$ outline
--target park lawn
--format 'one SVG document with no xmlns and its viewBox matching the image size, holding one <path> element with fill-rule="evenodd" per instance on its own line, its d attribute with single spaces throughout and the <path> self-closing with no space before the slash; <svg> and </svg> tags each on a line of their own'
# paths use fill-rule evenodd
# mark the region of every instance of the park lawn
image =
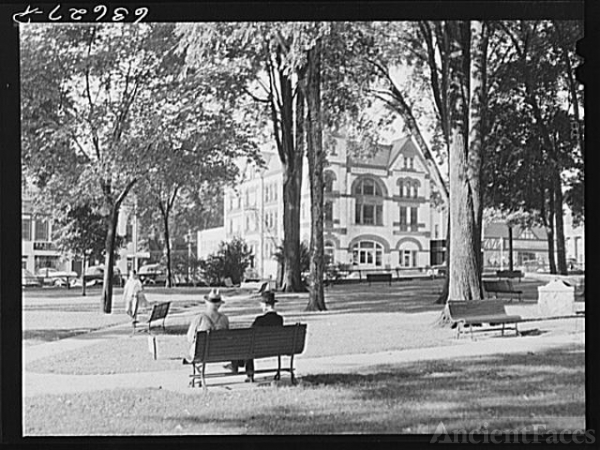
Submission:
<svg viewBox="0 0 600 450">
<path fill-rule="evenodd" d="M 373 368 L 372 373 L 312 375 L 301 378 L 299 386 L 258 384 L 245 389 L 217 390 L 190 389 L 189 394 L 157 389 L 124 390 L 120 389 L 72 394 L 36 396 L 28 399 L 24 409 L 24 434 L 28 436 L 41 435 L 102 435 L 159 434 L 170 435 L 223 434 L 252 434 L 433 433 L 441 421 L 447 430 L 464 429 L 512 430 L 541 423 L 548 429 L 585 429 L 584 346 L 571 346 L 538 353 L 489 356 L 448 361 L 426 361 L 404 365 L 385 365 Z"/>
<path fill-rule="evenodd" d="M 298 316 L 293 319 L 286 318 L 286 324 L 298 321 L 309 324 L 306 347 L 300 358 L 322 357 L 335 355 L 369 353 L 396 350 L 454 345 L 461 344 L 454 339 L 455 331 L 448 328 L 441 328 L 434 325 L 439 312 L 410 314 L 394 313 L 368 315 L 362 314 L 340 314 L 326 313 Z M 128 329 L 112 337 L 109 342 L 101 341 L 72 350 L 26 362 L 26 370 L 39 373 L 75 374 L 79 375 L 92 374 L 106 374 L 174 370 L 181 369 L 181 358 L 188 355 L 189 349 L 185 334 L 190 317 L 186 320 L 170 321 L 166 334 L 156 334 L 157 350 L 157 360 L 153 360 L 148 350 L 147 334 L 137 334 L 133 337 Z M 251 318 L 244 321 L 237 317 L 231 326 L 249 326 Z M 377 322 L 376 329 L 365 329 L 365 323 Z"/>
</svg>

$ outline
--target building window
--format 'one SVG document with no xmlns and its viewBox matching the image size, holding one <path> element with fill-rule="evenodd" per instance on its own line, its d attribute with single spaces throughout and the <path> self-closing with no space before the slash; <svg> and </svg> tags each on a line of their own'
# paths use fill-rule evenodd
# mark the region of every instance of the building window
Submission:
<svg viewBox="0 0 600 450">
<path fill-rule="evenodd" d="M 400 250 L 400 258 L 399 263 L 400 267 L 416 267 L 417 265 L 417 251 L 415 250 Z"/>
<path fill-rule="evenodd" d="M 357 197 L 355 215 L 355 224 L 376 225 L 383 225 L 383 199 L 381 190 L 374 180 L 366 178 L 359 182 L 355 189 L 354 193 Z"/>
<path fill-rule="evenodd" d="M 22 240 L 27 241 L 31 241 L 31 219 L 29 218 L 22 218 Z"/>
<path fill-rule="evenodd" d="M 403 231 L 407 231 L 408 225 L 407 211 L 408 207 L 402 206 L 400 208 L 400 230 Z"/>
<path fill-rule="evenodd" d="M 35 221 L 35 240 L 38 241 L 48 241 L 49 234 L 48 231 L 48 221 L 44 219 L 40 220 L 39 219 Z"/>
<path fill-rule="evenodd" d="M 333 192 L 333 185 L 335 180 L 335 176 L 332 172 L 328 171 L 324 173 L 324 191 L 325 193 L 329 193 Z"/>
<path fill-rule="evenodd" d="M 374 180 L 369 178 L 365 178 L 359 182 L 355 189 L 355 195 L 372 196 L 377 196 L 381 198 L 382 194 L 381 190 Z"/>
<path fill-rule="evenodd" d="M 324 203 L 324 221 L 327 222 L 333 222 L 333 203 L 332 201 L 328 201 Z"/>
<path fill-rule="evenodd" d="M 29 259 L 25 256 L 22 256 L 22 264 L 21 262 L 22 269 L 27 269 L 27 259 Z"/>
<path fill-rule="evenodd" d="M 42 268 L 53 268 L 57 269 L 59 264 L 59 256 L 46 256 L 36 255 L 34 260 L 35 272 Z"/>
<path fill-rule="evenodd" d="M 418 208 L 416 207 L 411 207 L 411 227 L 412 231 L 418 231 Z"/>
<path fill-rule="evenodd" d="M 439 226 L 440 225 L 436 224 L 435 225 L 434 239 L 436 239 L 436 241 L 439 237 Z"/>
<path fill-rule="evenodd" d="M 381 267 L 383 264 L 383 246 L 377 242 L 371 241 L 361 241 L 354 245 L 352 253 L 353 257 L 353 265 L 369 266 L 374 267 Z"/>
<path fill-rule="evenodd" d="M 324 250 L 325 264 L 328 265 L 333 265 L 335 262 L 334 253 L 335 247 L 332 242 L 327 241 L 324 245 Z"/>
</svg>

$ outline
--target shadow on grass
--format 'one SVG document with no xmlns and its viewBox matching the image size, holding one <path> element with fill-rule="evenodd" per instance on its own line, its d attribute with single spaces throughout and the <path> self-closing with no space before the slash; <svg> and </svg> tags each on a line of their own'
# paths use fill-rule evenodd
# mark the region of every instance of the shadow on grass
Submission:
<svg viewBox="0 0 600 450">
<path fill-rule="evenodd" d="M 240 430 L 252 434 L 406 433 L 432 433 L 441 421 L 448 431 L 467 428 L 471 430 L 486 426 L 490 429 L 507 429 L 543 423 L 550 429 L 557 426 L 577 428 L 583 426 L 585 413 L 584 374 L 584 354 L 582 349 L 565 348 L 535 354 L 498 356 L 447 361 L 431 361 L 400 366 L 381 366 L 381 371 L 373 374 L 327 374 L 302 377 L 300 387 L 285 389 L 286 401 L 278 402 L 279 390 L 261 392 L 275 400 L 255 398 L 253 411 L 240 404 L 237 411 L 233 404 L 244 398 L 222 396 L 223 406 L 214 410 L 186 416 L 166 416 L 165 419 L 183 425 L 183 429 L 201 429 L 209 425 L 214 430 Z"/>
<path fill-rule="evenodd" d="M 38 330 L 27 330 L 23 332 L 23 340 L 40 340 L 46 342 L 50 342 L 62 339 L 74 337 L 84 335 L 90 332 L 90 329 L 42 329 Z"/>
<path fill-rule="evenodd" d="M 42 433 L 92 434 L 96 433 L 201 434 L 322 434 L 345 433 L 432 433 L 441 421 L 448 431 L 463 429 L 472 430 L 487 426 L 488 430 L 507 430 L 534 424 L 544 424 L 550 429 L 585 428 L 584 347 L 575 346 L 530 354 L 506 355 L 438 361 L 427 361 L 405 365 L 381 365 L 374 374 L 327 374 L 302 377 L 298 386 L 262 387 L 224 391 L 215 389 L 204 392 L 175 392 L 164 390 L 147 390 L 118 389 L 59 396 L 39 396 L 28 399 L 26 407 L 27 430 Z M 119 416 L 120 420 L 108 422 L 102 418 Z M 51 407 L 53 415 L 46 414 Z"/>
</svg>

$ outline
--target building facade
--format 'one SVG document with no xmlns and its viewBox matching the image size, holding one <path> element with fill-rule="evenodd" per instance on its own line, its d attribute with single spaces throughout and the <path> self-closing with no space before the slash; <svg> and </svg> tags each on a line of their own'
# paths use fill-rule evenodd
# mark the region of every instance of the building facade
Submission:
<svg viewBox="0 0 600 450">
<path fill-rule="evenodd" d="M 324 244 L 328 262 L 362 270 L 420 268 L 443 263 L 447 215 L 447 209 L 439 194 L 433 193 L 438 190 L 421 152 L 410 137 L 395 140 L 390 145 L 377 147 L 367 155 L 356 156 L 343 136 L 334 136 L 328 139 L 327 162 L 324 172 L 325 189 L 324 200 Z M 283 173 L 277 153 L 265 153 L 266 167 L 262 170 L 251 164 L 241 167 L 243 178 L 239 186 L 225 192 L 225 204 L 223 241 L 237 236 L 245 239 L 254 254 L 253 267 L 260 278 L 276 277 L 277 263 L 274 256 L 283 239 Z M 309 243 L 311 219 L 308 168 L 305 160 L 303 171 L 302 196 L 300 218 L 300 239 Z"/>
<path fill-rule="evenodd" d="M 21 267 L 35 273 L 39 270 L 45 268 L 54 268 L 58 270 L 73 270 L 71 260 L 59 251 L 53 241 L 53 224 L 49 217 L 35 212 L 33 205 L 31 192 L 27 190 L 22 190 L 22 208 L 21 217 L 22 231 L 21 235 L 22 245 L 22 258 Z"/>
</svg>

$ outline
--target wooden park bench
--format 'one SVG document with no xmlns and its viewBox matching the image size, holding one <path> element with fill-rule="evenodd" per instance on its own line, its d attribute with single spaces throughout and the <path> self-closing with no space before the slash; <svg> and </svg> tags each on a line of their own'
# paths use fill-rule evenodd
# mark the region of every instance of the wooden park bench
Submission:
<svg viewBox="0 0 600 450">
<path fill-rule="evenodd" d="M 448 305 L 451 320 L 457 327 L 457 338 L 459 338 L 461 333 L 465 332 L 464 328 L 468 326 L 473 339 L 473 331 L 488 331 L 501 330 L 503 336 L 505 329 L 514 329 L 519 336 L 517 324 L 523 320 L 519 315 L 507 315 L 504 304 L 501 300 L 487 300 L 453 301 L 449 300 Z M 490 327 L 474 330 L 474 326 L 481 326 L 485 323 L 490 325 Z M 513 327 L 507 327 L 505 326 L 512 323 Z M 500 324 L 502 327 L 495 327 Z"/>
<path fill-rule="evenodd" d="M 222 330 L 201 331 L 197 333 L 196 337 L 194 357 L 190 360 L 184 357 L 183 364 L 192 364 L 192 370 L 190 386 L 195 387 L 197 382 L 206 389 L 206 378 L 239 375 L 232 371 L 206 374 L 206 364 L 211 363 L 221 363 L 242 360 L 277 357 L 278 361 L 277 367 L 254 370 L 254 373 L 275 373 L 275 380 L 280 379 L 281 371 L 290 372 L 292 384 L 296 384 L 293 363 L 295 354 L 303 353 L 305 342 L 307 325 L 298 323 L 293 325 L 266 327 L 258 327 Z M 290 356 L 290 368 L 282 367 L 281 356 Z"/>
<path fill-rule="evenodd" d="M 373 282 L 377 282 L 379 281 L 384 282 L 388 282 L 391 287 L 392 278 L 392 274 L 390 273 L 368 273 L 366 276 L 370 287 L 372 281 Z"/>
<path fill-rule="evenodd" d="M 170 302 L 163 302 L 161 303 L 154 304 L 149 318 L 145 324 L 147 324 L 148 328 L 142 328 L 138 331 L 146 332 L 150 333 L 152 322 L 162 320 L 162 327 L 165 331 L 165 322 L 170 306 Z M 133 322 L 134 334 L 137 330 L 136 327 L 139 322 Z"/>
<path fill-rule="evenodd" d="M 520 270 L 497 270 L 495 275 L 499 278 L 508 278 L 506 279 L 518 278 L 520 283 L 523 276 L 523 272 Z"/>
<path fill-rule="evenodd" d="M 521 301 L 522 290 L 518 290 L 514 288 L 512 281 L 508 279 L 503 280 L 483 280 L 484 290 L 489 293 L 494 293 L 494 297 L 497 298 L 497 294 L 501 293 L 510 294 L 510 300 L 512 301 L 514 295 L 516 295 L 519 301 Z"/>
</svg>

